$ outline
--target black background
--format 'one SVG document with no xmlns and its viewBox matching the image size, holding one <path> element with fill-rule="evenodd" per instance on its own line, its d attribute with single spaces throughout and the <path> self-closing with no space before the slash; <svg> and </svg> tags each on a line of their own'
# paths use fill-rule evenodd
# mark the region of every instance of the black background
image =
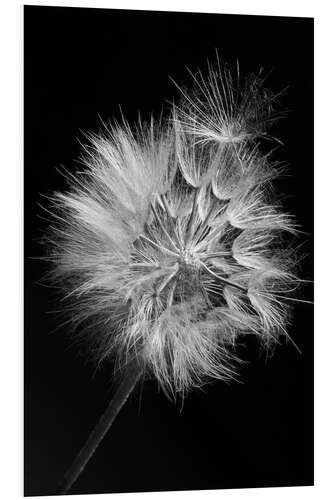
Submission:
<svg viewBox="0 0 333 500">
<path fill-rule="evenodd" d="M 205 68 L 207 58 L 214 59 L 216 49 L 224 60 L 232 64 L 238 59 L 243 74 L 263 68 L 274 70 L 266 85 L 277 91 L 289 86 L 281 101 L 291 111 L 285 119 L 276 124 L 273 131 L 284 143 L 274 157 L 290 163 L 290 175 L 279 186 L 286 194 L 285 207 L 295 213 L 306 234 L 301 238 L 306 256 L 302 265 L 302 277 L 312 279 L 313 179 L 313 20 L 307 19 L 45 7 L 24 8 L 25 141 L 25 495 L 54 495 L 58 482 L 98 419 L 114 390 L 111 366 L 106 366 L 97 372 L 71 346 L 64 327 L 57 328 L 62 319 L 49 312 L 55 309 L 53 291 L 37 284 L 46 269 L 44 263 L 30 258 L 43 254 L 38 240 L 46 226 L 38 203 L 45 203 L 41 195 L 65 187 L 57 168 L 62 165 L 72 172 L 77 167 L 82 131 L 98 130 L 102 120 L 120 117 L 119 104 L 130 123 L 136 119 L 139 109 L 143 116 L 159 111 L 163 102 L 177 97 L 177 90 L 168 75 L 181 83 L 190 82 L 185 66 Z M 298 304 L 295 309 L 294 320 L 288 331 L 302 352 L 301 356 L 291 343 L 282 343 L 268 360 L 253 339 L 240 346 L 239 353 L 250 362 L 241 367 L 241 383 L 213 383 L 187 397 L 182 408 L 171 404 L 152 380 L 144 385 L 139 408 L 139 391 L 130 400 L 73 488 L 72 493 L 93 493 L 313 485 L 313 321 L 311 304 Z M 304 292 L 305 298 L 310 298 L 311 289 Z"/>
</svg>

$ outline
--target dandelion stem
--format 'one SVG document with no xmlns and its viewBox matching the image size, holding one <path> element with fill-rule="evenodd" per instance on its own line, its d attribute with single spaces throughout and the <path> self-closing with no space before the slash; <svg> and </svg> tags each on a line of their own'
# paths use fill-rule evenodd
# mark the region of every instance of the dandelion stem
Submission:
<svg viewBox="0 0 333 500">
<path fill-rule="evenodd" d="M 83 470 L 101 442 L 139 380 L 143 372 L 143 365 L 136 359 L 127 365 L 122 381 L 104 413 L 89 436 L 86 442 L 74 460 L 72 464 L 65 474 L 59 489 L 59 494 L 67 494 Z"/>
</svg>

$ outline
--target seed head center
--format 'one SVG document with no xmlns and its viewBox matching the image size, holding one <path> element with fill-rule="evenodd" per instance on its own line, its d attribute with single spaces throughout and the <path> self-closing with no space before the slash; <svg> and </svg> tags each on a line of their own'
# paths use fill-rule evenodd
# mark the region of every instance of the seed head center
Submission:
<svg viewBox="0 0 333 500">
<path fill-rule="evenodd" d="M 184 266 L 197 267 L 199 266 L 199 260 L 195 253 L 193 252 L 189 249 L 185 248 L 180 254 L 180 266 Z"/>
</svg>

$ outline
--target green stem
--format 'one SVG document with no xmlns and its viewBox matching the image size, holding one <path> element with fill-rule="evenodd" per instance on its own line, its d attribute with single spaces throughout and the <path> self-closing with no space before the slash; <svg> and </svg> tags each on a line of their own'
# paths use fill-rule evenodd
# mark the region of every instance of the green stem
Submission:
<svg viewBox="0 0 333 500">
<path fill-rule="evenodd" d="M 131 393 L 142 375 L 143 371 L 142 364 L 136 359 L 127 365 L 123 379 L 113 398 L 110 402 L 106 410 L 89 436 L 86 442 L 76 457 L 73 463 L 65 474 L 59 490 L 59 494 L 67 494 L 74 483 L 82 472 L 104 437 Z"/>
</svg>

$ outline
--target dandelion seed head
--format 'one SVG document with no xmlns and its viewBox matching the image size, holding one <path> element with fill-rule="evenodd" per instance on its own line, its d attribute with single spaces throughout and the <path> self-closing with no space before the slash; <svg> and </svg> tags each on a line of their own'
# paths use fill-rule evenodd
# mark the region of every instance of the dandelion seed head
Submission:
<svg viewBox="0 0 333 500">
<path fill-rule="evenodd" d="M 194 91 L 175 109 L 167 125 L 160 121 L 140 124 L 133 130 L 126 123 L 105 129 L 103 133 L 89 135 L 83 158 L 84 170 L 70 178 L 68 193 L 57 193 L 49 199 L 53 223 L 47 238 L 50 259 L 53 263 L 53 277 L 61 286 L 70 304 L 71 322 L 79 329 L 88 322 L 91 326 L 87 334 L 99 361 L 116 355 L 121 360 L 133 355 L 141 358 L 148 374 L 153 374 L 167 392 L 184 394 L 193 387 L 198 387 L 211 378 L 227 381 L 236 377 L 238 338 L 252 333 L 267 347 L 285 335 L 289 309 L 282 297 L 295 277 L 281 235 L 295 232 L 294 220 L 273 200 L 270 185 L 276 174 L 275 165 L 259 151 L 258 140 L 270 121 L 271 94 L 263 90 L 261 78 L 251 78 L 241 89 L 239 81 L 233 81 L 229 72 L 218 67 L 194 78 Z"/>
</svg>

